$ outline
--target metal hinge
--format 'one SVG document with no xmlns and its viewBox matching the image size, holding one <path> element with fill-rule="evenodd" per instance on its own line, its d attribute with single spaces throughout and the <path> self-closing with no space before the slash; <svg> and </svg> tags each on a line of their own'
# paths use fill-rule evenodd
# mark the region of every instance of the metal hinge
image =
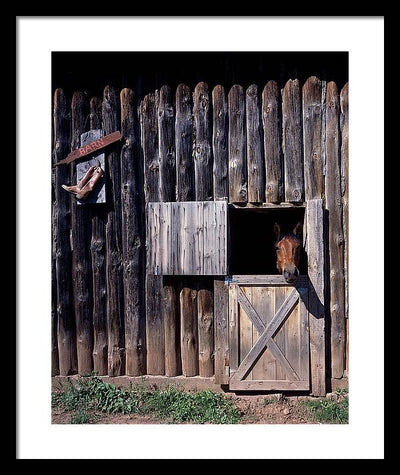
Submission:
<svg viewBox="0 0 400 475">
<path fill-rule="evenodd" d="M 157 264 L 154 268 L 154 275 L 160 275 L 160 270 L 158 265 Z"/>
<path fill-rule="evenodd" d="M 224 283 L 229 285 L 229 284 L 233 283 L 237 283 L 238 282 L 237 279 L 233 279 L 231 275 L 230 277 L 229 275 L 225 277 Z"/>
</svg>

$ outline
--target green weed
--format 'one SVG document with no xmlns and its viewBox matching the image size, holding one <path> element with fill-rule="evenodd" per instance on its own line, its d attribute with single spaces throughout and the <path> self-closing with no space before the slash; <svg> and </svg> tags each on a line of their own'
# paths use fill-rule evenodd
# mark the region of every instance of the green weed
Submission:
<svg viewBox="0 0 400 475">
<path fill-rule="evenodd" d="M 302 405 L 306 408 L 315 422 L 338 424 L 347 424 L 349 418 L 348 389 L 340 389 L 335 392 L 335 398 L 329 399 L 326 398 L 313 400 L 302 401 Z"/>
<path fill-rule="evenodd" d="M 128 388 L 119 388 L 114 385 L 104 382 L 96 375 L 89 376 L 79 376 L 75 384 L 70 383 L 57 392 L 52 394 L 52 405 L 74 412 L 73 423 L 86 423 L 91 421 L 97 411 L 104 413 L 137 414 L 149 414 L 161 419 L 169 419 L 175 422 L 209 423 L 220 424 L 231 424 L 238 423 L 240 418 L 240 411 L 227 397 L 220 393 L 216 393 L 210 390 L 200 391 L 187 391 L 173 387 L 159 388 L 155 387 L 151 388 L 147 387 L 143 384 L 137 384 Z"/>
</svg>

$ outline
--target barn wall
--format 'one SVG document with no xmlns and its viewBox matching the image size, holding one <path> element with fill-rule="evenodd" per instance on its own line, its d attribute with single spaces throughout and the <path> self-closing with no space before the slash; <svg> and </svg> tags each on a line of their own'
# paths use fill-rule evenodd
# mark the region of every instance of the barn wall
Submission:
<svg viewBox="0 0 400 475">
<path fill-rule="evenodd" d="M 348 366 L 347 354 L 346 320 L 348 316 L 347 294 L 348 184 L 348 84 L 339 91 L 334 81 L 326 82 L 312 76 L 302 83 L 297 79 L 287 81 L 281 89 L 276 81 L 246 87 L 236 84 L 228 89 L 221 85 L 212 86 L 200 81 L 192 90 L 186 85 L 164 86 L 140 99 L 132 89 L 106 86 L 101 97 L 90 97 L 78 91 L 69 100 L 61 89 L 54 90 L 54 137 L 53 164 L 78 147 L 80 134 L 94 128 L 102 128 L 105 134 L 121 129 L 123 140 L 106 148 L 107 203 L 77 207 L 73 196 L 61 189 L 61 184 L 74 183 L 76 163 L 53 168 L 53 253 L 52 372 L 61 375 L 94 371 L 112 376 L 149 374 L 160 375 L 213 376 L 220 349 L 215 347 L 214 335 L 218 333 L 218 317 L 214 311 L 214 282 L 206 277 L 158 277 L 145 265 L 146 241 L 144 215 L 146 202 L 227 200 L 240 205 L 289 202 L 301 204 L 315 198 L 324 199 L 326 227 L 326 306 L 328 373 L 335 378 L 342 378 Z"/>
</svg>

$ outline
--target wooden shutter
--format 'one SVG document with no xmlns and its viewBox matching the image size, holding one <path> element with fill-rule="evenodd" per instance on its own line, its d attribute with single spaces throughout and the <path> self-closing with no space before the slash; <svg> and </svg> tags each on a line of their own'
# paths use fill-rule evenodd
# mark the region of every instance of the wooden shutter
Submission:
<svg viewBox="0 0 400 475">
<path fill-rule="evenodd" d="M 227 203 L 223 201 L 193 201 L 189 202 L 148 202 L 147 207 L 147 257 L 149 264 L 149 268 L 152 273 L 163 275 L 225 275 L 227 271 Z"/>
</svg>

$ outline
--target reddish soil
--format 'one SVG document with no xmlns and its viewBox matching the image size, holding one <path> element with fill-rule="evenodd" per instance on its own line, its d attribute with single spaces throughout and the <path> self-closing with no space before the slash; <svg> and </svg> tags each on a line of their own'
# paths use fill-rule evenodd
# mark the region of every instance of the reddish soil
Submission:
<svg viewBox="0 0 400 475">
<path fill-rule="evenodd" d="M 310 415 L 301 403 L 299 398 L 292 397 L 279 400 L 277 396 L 231 396 L 242 413 L 241 424 L 309 424 L 314 423 L 311 418 Z M 96 418 L 88 423 L 93 424 L 168 424 L 175 423 L 171 420 L 160 420 L 150 415 L 106 414 L 101 414 Z M 52 423 L 57 424 L 70 424 L 73 414 L 58 408 L 53 408 L 52 419 Z"/>
</svg>

